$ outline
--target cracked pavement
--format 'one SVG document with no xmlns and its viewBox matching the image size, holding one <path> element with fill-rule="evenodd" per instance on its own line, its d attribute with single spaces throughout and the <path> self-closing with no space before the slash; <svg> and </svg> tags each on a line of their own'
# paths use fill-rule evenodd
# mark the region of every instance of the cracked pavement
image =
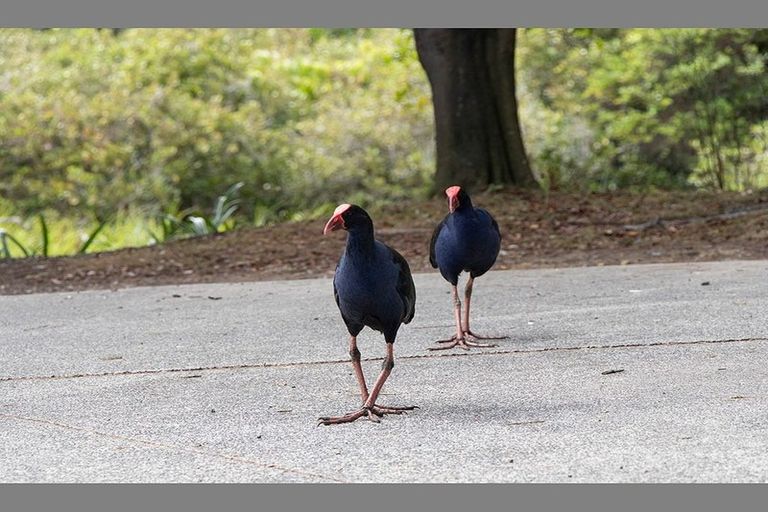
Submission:
<svg viewBox="0 0 768 512">
<path fill-rule="evenodd" d="M 421 408 L 405 416 L 386 416 L 379 425 L 361 419 L 350 425 L 316 427 L 317 416 L 347 413 L 359 405 L 357 386 L 347 354 L 347 335 L 334 303 L 330 279 L 222 284 L 204 284 L 0 297 L 0 457 L 0 481 L 7 482 L 560 482 L 768 481 L 768 320 L 768 260 L 490 272 L 476 281 L 472 325 L 478 332 L 509 334 L 496 348 L 432 353 L 425 348 L 453 331 L 449 287 L 436 273 L 416 275 L 417 307 L 414 322 L 402 328 L 395 346 L 395 367 L 379 402 L 385 405 L 417 405 Z M 368 381 L 375 379 L 385 350 L 382 335 L 366 329 L 358 339 Z"/>
</svg>

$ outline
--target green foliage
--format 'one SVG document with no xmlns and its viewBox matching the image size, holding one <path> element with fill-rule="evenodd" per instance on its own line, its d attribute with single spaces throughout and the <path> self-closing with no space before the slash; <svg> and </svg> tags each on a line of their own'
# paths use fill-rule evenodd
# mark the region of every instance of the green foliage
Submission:
<svg viewBox="0 0 768 512">
<path fill-rule="evenodd" d="M 0 258 L 7 259 L 20 256 L 26 257 L 35 256 L 49 257 L 49 247 L 52 242 L 48 225 L 48 221 L 43 213 L 39 213 L 36 217 L 39 222 L 39 235 L 35 235 L 31 222 L 24 222 L 14 218 L 0 218 Z M 110 223 L 106 220 L 96 222 L 95 226 L 88 232 L 80 233 L 81 243 L 72 250 L 66 252 L 86 253 L 102 231 Z M 11 224 L 16 226 L 15 232 L 16 236 L 11 235 L 3 225 Z M 61 241 L 57 239 L 52 241 L 57 245 Z M 65 238 L 69 237 L 63 233 Z"/>
<path fill-rule="evenodd" d="M 45 257 L 59 254 L 86 253 L 93 249 L 97 251 L 126 246 L 139 246 L 193 236 L 198 236 L 227 231 L 236 228 L 235 214 L 241 204 L 238 195 L 243 183 L 236 183 L 216 199 L 210 214 L 202 210 L 191 209 L 174 213 L 167 212 L 156 216 L 155 221 L 146 221 L 143 214 L 130 211 L 121 213 L 112 218 L 75 223 L 71 218 L 62 218 L 55 212 L 49 212 L 51 219 L 41 212 L 36 217 L 39 222 L 39 236 L 32 221 L 24 221 L 17 217 L 0 217 L 0 258 L 24 257 L 36 255 Z M 55 254 L 49 254 L 49 246 L 53 246 Z"/>
<path fill-rule="evenodd" d="M 40 223 L 41 239 L 41 255 L 48 258 L 49 252 L 50 237 L 47 223 L 44 214 L 40 213 L 38 217 Z"/>
<path fill-rule="evenodd" d="M 240 201 L 237 197 L 239 190 L 243 187 L 243 182 L 238 182 L 230 187 L 224 194 L 218 197 L 216 203 L 212 217 L 206 221 L 213 232 L 218 232 L 225 226 L 230 229 L 234 226 L 233 222 L 231 226 L 226 226 L 235 212 L 237 211 Z"/>
<path fill-rule="evenodd" d="M 349 189 L 358 193 L 348 200 L 399 199 L 427 189 L 433 164 L 429 86 L 417 60 L 410 30 L 241 29 L 127 29 L 115 36 L 111 30 L 81 29 L 1 29 L 0 42 L 0 195 L 13 203 L 15 211 L 27 215 L 46 209 L 102 219 L 133 208 L 155 215 L 168 210 L 200 209 L 215 201 L 217 192 L 236 182 L 243 182 L 239 212 L 246 217 L 266 207 L 279 219 L 349 197 Z"/>
<path fill-rule="evenodd" d="M 96 226 L 88 235 L 86 239 L 83 242 L 78 251 L 79 254 L 84 254 L 93 243 L 96 238 L 99 234 L 104 228 L 107 224 L 107 220 L 101 220 Z"/>
<path fill-rule="evenodd" d="M 240 201 L 237 197 L 239 191 L 242 187 L 244 183 L 240 182 L 233 185 L 222 195 L 217 198 L 213 209 L 213 213 L 209 216 L 187 214 L 180 219 L 169 214 L 165 214 L 164 218 L 172 221 L 175 228 L 171 233 L 174 238 L 186 232 L 195 236 L 201 236 L 230 230 L 235 228 L 235 221 L 232 217 L 239 207 Z"/>
<path fill-rule="evenodd" d="M 520 31 L 519 59 L 521 118 L 534 165 L 548 186 L 602 189 L 655 186 L 662 187 L 702 186 L 737 190 L 768 185 L 766 118 L 768 114 L 765 31 L 731 29 L 528 29 Z"/>
<path fill-rule="evenodd" d="M 91 29 L 0 29 L 0 257 L 71 254 L 163 242 L 173 238 L 224 231 L 243 223 L 264 224 L 325 216 L 341 201 L 373 206 L 427 195 L 435 165 L 431 93 L 409 29 L 313 29 L 129 29 L 118 31 Z M 518 94 L 525 140 L 534 169 L 546 187 L 603 190 L 657 187 L 709 187 L 738 190 L 768 186 L 768 103 L 766 65 L 768 30 L 720 29 L 578 29 L 525 29 L 518 31 Z"/>
<path fill-rule="evenodd" d="M 178 238 L 181 232 L 183 220 L 177 216 L 169 213 L 165 213 L 156 216 L 155 223 L 159 228 L 159 231 L 149 228 L 148 231 L 150 238 L 150 243 L 155 244 Z"/>
<path fill-rule="evenodd" d="M 0 228 L 0 255 L 3 259 L 7 259 L 12 257 L 11 248 L 11 244 L 15 245 L 21 252 L 25 257 L 29 256 L 29 253 L 25 246 L 22 244 L 14 237 L 4 230 L 5 229 Z"/>
</svg>

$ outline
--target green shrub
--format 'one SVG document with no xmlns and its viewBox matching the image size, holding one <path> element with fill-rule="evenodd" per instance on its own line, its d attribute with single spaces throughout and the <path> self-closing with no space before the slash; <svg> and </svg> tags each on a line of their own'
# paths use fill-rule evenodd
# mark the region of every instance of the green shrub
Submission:
<svg viewBox="0 0 768 512">
<path fill-rule="evenodd" d="M 83 29 L 1 29 L 0 40 L 0 193 L 26 216 L 45 209 L 102 219 L 134 207 L 153 215 L 178 210 L 207 208 L 231 183 L 242 182 L 240 213 L 250 218 L 258 208 L 275 210 L 278 218 L 344 199 L 354 189 L 360 201 L 401 198 L 428 188 L 433 162 L 429 88 L 417 59 L 410 30 L 239 29 L 129 29 L 115 35 L 109 30 Z"/>
<path fill-rule="evenodd" d="M 519 32 L 519 61 L 521 118 L 532 163 L 547 184 L 556 187 L 611 189 L 655 186 L 664 188 L 698 186 L 737 190 L 768 186 L 768 137 L 768 105 L 766 63 L 768 55 L 768 31 L 736 29 L 526 29 Z"/>
</svg>

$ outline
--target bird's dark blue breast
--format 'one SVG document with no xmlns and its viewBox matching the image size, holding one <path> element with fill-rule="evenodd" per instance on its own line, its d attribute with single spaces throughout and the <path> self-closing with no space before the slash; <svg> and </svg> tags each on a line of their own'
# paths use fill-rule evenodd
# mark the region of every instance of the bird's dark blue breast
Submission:
<svg viewBox="0 0 768 512">
<path fill-rule="evenodd" d="M 500 235 L 498 229 L 489 213 L 479 207 L 471 211 L 457 211 L 447 216 L 440 227 L 435 240 L 434 257 L 436 264 L 444 278 L 453 284 L 457 284 L 458 276 L 462 271 L 469 271 L 473 277 L 480 276 L 489 270 L 494 264 L 500 249 Z"/>
<path fill-rule="evenodd" d="M 353 335 L 360 331 L 364 325 L 384 333 L 386 337 L 393 337 L 407 315 L 407 306 L 398 289 L 401 270 L 398 264 L 394 261 L 392 250 L 376 240 L 373 253 L 362 253 L 347 250 L 342 256 L 334 277 L 334 285 L 339 309 L 346 324 Z"/>
</svg>

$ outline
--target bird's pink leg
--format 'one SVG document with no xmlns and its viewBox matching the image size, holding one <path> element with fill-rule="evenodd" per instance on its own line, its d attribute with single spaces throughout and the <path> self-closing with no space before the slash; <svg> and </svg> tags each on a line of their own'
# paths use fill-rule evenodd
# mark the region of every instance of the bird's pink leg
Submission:
<svg viewBox="0 0 768 512">
<path fill-rule="evenodd" d="M 451 289 L 451 297 L 454 307 L 454 314 L 456 325 L 456 333 L 450 338 L 438 340 L 435 343 L 446 344 L 451 344 L 444 347 L 434 347 L 428 349 L 430 350 L 442 350 L 452 348 L 458 344 L 458 340 L 463 338 L 463 335 L 461 319 L 461 302 L 459 298 L 457 286 L 452 284 Z"/>
<path fill-rule="evenodd" d="M 461 302 L 459 298 L 457 285 L 452 286 L 452 297 L 454 304 L 454 313 L 456 325 L 456 334 L 451 339 L 447 340 L 440 340 L 441 343 L 457 340 L 463 338 L 463 333 L 461 319 Z"/>
<path fill-rule="evenodd" d="M 457 328 L 457 334 L 455 335 L 455 339 L 461 339 L 463 334 L 461 320 L 461 302 L 458 295 L 458 291 L 457 286 L 452 286 L 452 294 L 454 302 L 454 312 L 455 320 Z"/>
<path fill-rule="evenodd" d="M 363 404 L 367 400 L 369 395 L 361 364 L 361 356 L 356 343 L 356 336 L 350 336 L 350 344 L 349 352 L 359 387 Z"/>
<path fill-rule="evenodd" d="M 459 298 L 457 286 L 452 285 L 452 299 L 454 303 L 454 312 L 457 332 L 452 338 L 436 341 L 445 346 L 433 347 L 429 347 L 428 350 L 446 350 L 457 346 L 465 350 L 468 350 L 473 347 L 485 348 L 494 347 L 497 345 L 480 343 L 468 338 L 478 338 L 463 329 L 461 309 L 461 302 Z M 468 326 L 469 297 L 471 296 L 471 287 L 472 279 L 470 276 L 470 280 L 467 285 L 470 294 L 465 294 L 465 298 L 467 303 L 464 315 L 464 320 Z"/>
<path fill-rule="evenodd" d="M 494 347 L 498 345 L 492 344 L 472 343 L 472 341 L 480 339 L 496 340 L 497 339 L 505 339 L 509 336 L 481 336 L 472 332 L 469 326 L 470 308 L 474 278 L 470 276 L 465 287 L 465 306 L 463 320 L 463 327 L 462 329 L 465 339 L 474 346 L 483 347 Z"/>
<path fill-rule="evenodd" d="M 396 407 L 380 406 L 375 403 L 378 396 L 385 382 L 389 376 L 394 365 L 393 343 L 386 343 L 387 353 L 383 362 L 381 371 L 370 393 L 370 395 L 364 405 L 364 408 L 367 408 L 377 416 L 381 416 L 384 414 L 403 414 L 405 411 L 417 409 L 417 406 L 410 406 Z"/>
<path fill-rule="evenodd" d="M 347 423 L 352 422 L 364 416 L 371 421 L 380 422 L 379 418 L 385 414 L 403 414 L 407 411 L 418 408 L 416 406 L 400 407 L 388 407 L 376 405 L 375 401 L 378 396 L 394 365 L 393 346 L 393 342 L 386 343 L 387 349 L 387 353 L 382 366 L 382 370 L 372 389 L 365 400 L 361 409 L 345 415 L 337 417 L 321 417 L 318 424 L 329 425 Z M 363 378 L 361 388 L 365 385 Z M 359 366 L 359 358 L 355 369 Z M 362 377 L 362 368 L 359 373 Z"/>
<path fill-rule="evenodd" d="M 469 332 L 469 313 L 470 309 L 471 297 L 473 286 L 473 278 L 470 276 L 465 286 L 465 306 L 463 318 L 462 323 L 462 332 Z"/>
</svg>

